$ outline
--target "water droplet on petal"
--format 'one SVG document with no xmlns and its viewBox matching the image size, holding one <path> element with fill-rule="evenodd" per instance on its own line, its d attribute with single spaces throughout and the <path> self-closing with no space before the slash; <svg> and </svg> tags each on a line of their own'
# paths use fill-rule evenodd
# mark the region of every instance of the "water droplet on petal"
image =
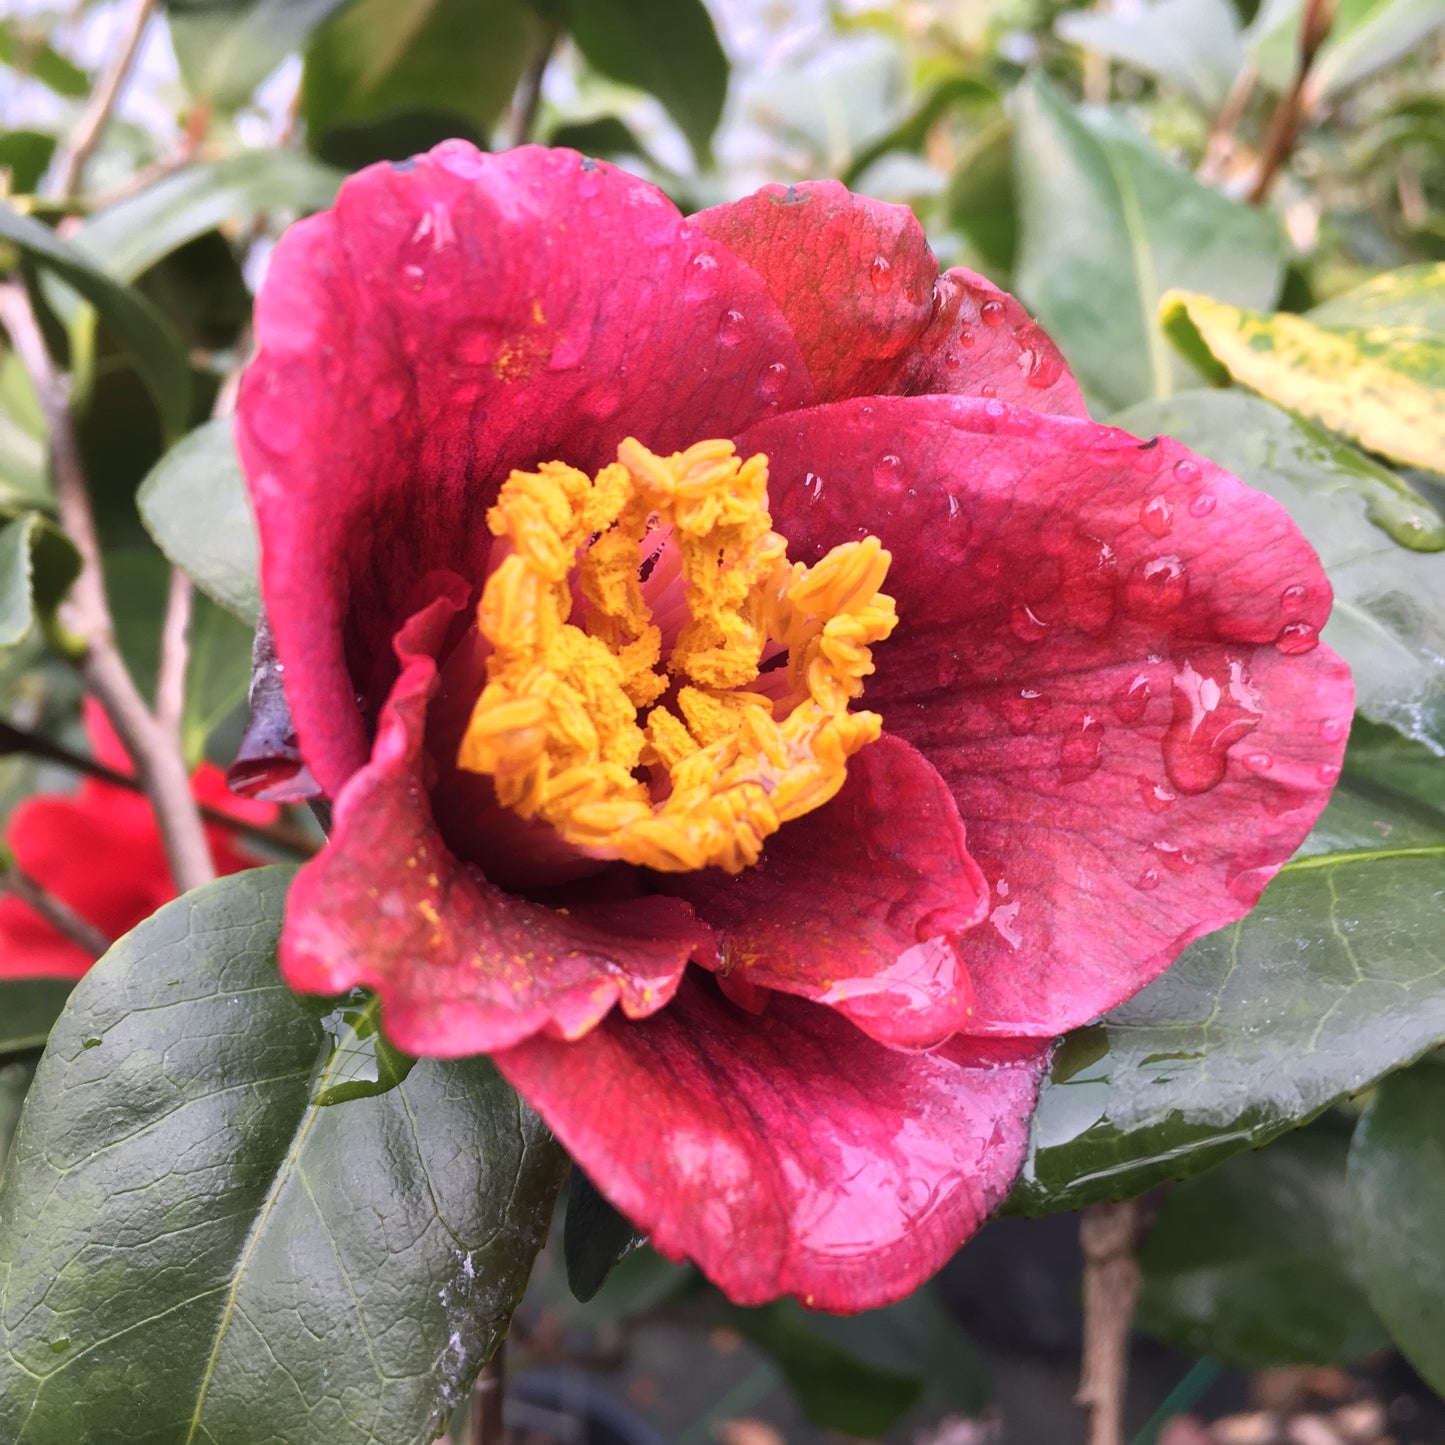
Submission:
<svg viewBox="0 0 1445 1445">
<path fill-rule="evenodd" d="M 1320 723 L 1318 731 L 1321 738 L 1326 741 L 1331 742 L 1337 741 L 1344 737 L 1349 725 L 1344 720 L 1330 719 Z"/>
<path fill-rule="evenodd" d="M 1307 607 L 1310 595 L 1309 589 L 1301 585 L 1292 585 L 1283 591 L 1280 598 L 1280 606 L 1283 613 L 1288 617 L 1298 617 Z"/>
<path fill-rule="evenodd" d="M 1153 868 L 1147 868 L 1141 872 L 1135 883 L 1136 888 L 1145 891 L 1150 891 L 1157 887 L 1160 880 L 1159 872 Z"/>
<path fill-rule="evenodd" d="M 718 262 L 714 256 L 706 252 L 700 252 L 693 256 L 688 264 L 684 287 L 684 293 L 687 299 L 694 301 L 705 299 L 716 291 L 718 284 Z"/>
<path fill-rule="evenodd" d="M 1188 579 L 1186 566 L 1178 556 L 1169 555 L 1151 559 L 1137 565 L 1126 584 L 1125 590 L 1126 602 L 1135 611 L 1151 614 L 1173 611 L 1181 605 L 1187 593 Z"/>
<path fill-rule="evenodd" d="M 1180 874 L 1191 872 L 1196 864 L 1196 857 L 1179 845 L 1163 840 L 1157 840 L 1150 847 L 1170 871 Z"/>
<path fill-rule="evenodd" d="M 1018 605 L 1012 609 L 1010 620 L 1011 631 L 1020 641 L 1030 644 L 1035 644 L 1043 640 L 1049 629 L 1049 623 L 1038 616 L 1032 608 L 1024 605 Z"/>
<path fill-rule="evenodd" d="M 1091 776 L 1101 766 L 1104 731 L 1101 722 L 1086 714 L 1081 723 L 1078 731 L 1064 737 L 1060 745 L 1059 765 L 1061 781 L 1066 784 L 1077 783 Z"/>
<path fill-rule="evenodd" d="M 401 268 L 401 275 L 406 289 L 414 294 L 422 291 L 426 284 L 427 272 L 423 266 L 413 263 L 406 263 Z"/>
<path fill-rule="evenodd" d="M 1004 698 L 997 709 L 1013 732 L 1021 734 L 1029 733 L 1036 727 L 1047 706 L 1047 700 L 1037 688 L 1023 688 L 1016 697 Z"/>
<path fill-rule="evenodd" d="M 1189 486 L 1197 484 L 1202 479 L 1202 471 L 1197 463 L 1188 459 L 1180 459 L 1173 465 L 1173 471 L 1177 479 L 1182 483 Z"/>
<path fill-rule="evenodd" d="M 811 472 L 805 474 L 804 486 L 808 493 L 810 502 L 815 503 L 820 500 L 823 491 L 824 483 L 821 475 Z"/>
<path fill-rule="evenodd" d="M 1341 768 L 1334 764 L 1324 764 L 1319 766 L 1315 774 L 1322 784 L 1331 785 L 1335 783 L 1340 776 Z"/>
<path fill-rule="evenodd" d="M 759 383 L 759 391 L 765 399 L 776 400 L 782 393 L 788 381 L 788 369 L 785 363 L 776 362 L 769 365 L 764 371 Z"/>
<path fill-rule="evenodd" d="M 718 339 L 724 346 L 735 346 L 743 339 L 745 318 L 742 312 L 731 309 L 724 313 L 718 328 Z"/>
<path fill-rule="evenodd" d="M 991 383 L 987 383 L 980 384 L 979 391 L 980 396 L 991 399 L 996 397 L 996 387 Z M 1000 414 L 990 410 L 988 414 L 993 415 Z"/>
<path fill-rule="evenodd" d="M 899 456 L 889 453 L 879 457 L 873 465 L 873 479 L 876 486 L 882 491 L 896 491 L 900 485 L 901 460 Z"/>
<path fill-rule="evenodd" d="M 1177 792 L 1166 783 L 1154 781 L 1146 776 L 1140 776 L 1138 780 L 1141 799 L 1150 813 L 1163 813 L 1179 798 Z"/>
<path fill-rule="evenodd" d="M 1280 632 L 1275 641 L 1276 648 L 1283 654 L 1292 656 L 1306 653 L 1317 647 L 1319 642 L 1318 631 L 1312 624 L 1301 621 L 1287 624 Z"/>
<path fill-rule="evenodd" d="M 1213 493 L 1203 492 L 1191 499 L 1188 505 L 1188 510 L 1191 515 L 1197 518 L 1202 518 L 1213 512 L 1217 504 Z"/>
<path fill-rule="evenodd" d="M 980 308 L 980 317 L 984 324 L 991 327 L 998 327 L 1004 323 L 1006 309 L 1004 303 L 996 299 L 990 299 L 982 304 Z"/>
<path fill-rule="evenodd" d="M 892 266 L 886 258 L 880 255 L 874 258 L 870 267 L 870 278 L 874 289 L 881 293 L 890 290 L 893 284 Z"/>
<path fill-rule="evenodd" d="M 1173 511 L 1165 496 L 1155 495 L 1146 501 L 1141 507 L 1140 520 L 1145 529 L 1155 537 L 1162 538 L 1172 529 Z"/>
<path fill-rule="evenodd" d="M 951 371 L 956 371 L 962 366 L 962 358 L 955 352 L 950 350 L 945 352 L 943 356 L 943 360 L 945 368 Z"/>
<path fill-rule="evenodd" d="M 1115 692 L 1112 699 L 1113 710 L 1123 723 L 1135 724 L 1142 718 L 1151 694 L 1148 677 L 1140 672 Z"/>
<path fill-rule="evenodd" d="M 1180 792 L 1191 794 L 1205 793 L 1219 784 L 1226 774 L 1228 750 L 1257 728 L 1263 716 L 1258 691 L 1249 680 L 1241 662 L 1230 661 L 1224 683 L 1186 663 L 1173 679 L 1173 717 L 1162 742 L 1163 762 L 1170 781 Z"/>
<path fill-rule="evenodd" d="M 960 345 L 966 349 L 971 348 L 975 343 L 976 338 L 972 329 L 967 326 L 961 326 L 958 333 L 958 340 Z"/>
<path fill-rule="evenodd" d="M 1267 752 L 1253 752 L 1246 755 L 1244 759 L 1245 766 L 1251 771 L 1260 774 L 1267 772 L 1273 765 L 1273 757 Z"/>
<path fill-rule="evenodd" d="M 440 143 L 431 152 L 432 159 L 445 170 L 460 179 L 475 179 L 483 174 L 486 168 L 486 159 L 472 144 L 459 139 L 451 139 Z"/>
</svg>

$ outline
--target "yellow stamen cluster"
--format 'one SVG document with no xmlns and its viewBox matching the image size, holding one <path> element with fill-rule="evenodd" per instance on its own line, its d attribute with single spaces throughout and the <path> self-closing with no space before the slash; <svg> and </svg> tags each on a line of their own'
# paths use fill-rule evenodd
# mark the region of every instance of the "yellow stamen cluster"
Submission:
<svg viewBox="0 0 1445 1445">
<path fill-rule="evenodd" d="M 878 714 L 847 711 L 873 667 L 869 646 L 887 637 L 897 621 L 893 600 L 879 593 L 891 559 L 874 536 L 838 546 L 811 568 L 787 561 L 785 540 L 770 529 L 765 455 L 740 460 L 728 441 L 705 441 L 664 459 L 629 438 L 594 479 L 560 462 L 544 463 L 536 473 L 512 472 L 487 518 L 490 530 L 511 548 L 484 585 L 478 628 L 491 644 L 487 677 L 458 752 L 460 768 L 493 776 L 499 800 L 525 818 L 542 818 L 571 844 L 593 854 L 671 872 L 717 866 L 735 873 L 758 860 L 764 840 L 783 824 L 827 802 L 844 783 L 847 758 L 881 734 Z M 689 619 L 663 660 L 661 631 L 644 599 L 640 577 L 645 540 L 659 527 L 669 528 L 680 559 Z M 787 695 L 781 700 L 749 689 L 769 643 L 787 648 Z"/>
</svg>

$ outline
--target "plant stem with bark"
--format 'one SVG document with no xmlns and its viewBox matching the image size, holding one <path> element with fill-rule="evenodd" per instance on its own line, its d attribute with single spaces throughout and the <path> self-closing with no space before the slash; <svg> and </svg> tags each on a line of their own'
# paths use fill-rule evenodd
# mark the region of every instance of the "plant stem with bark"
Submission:
<svg viewBox="0 0 1445 1445">
<path fill-rule="evenodd" d="M 1085 1411 L 1087 1445 L 1124 1445 L 1124 1409 L 1127 1385 L 1129 1334 L 1141 1276 L 1135 1251 L 1141 1230 L 1138 1201 L 1134 1200 L 1089 1206 L 1080 1220 L 1080 1241 L 1083 1253 L 1084 1334 L 1080 1384 L 1075 1400 Z"/>
</svg>

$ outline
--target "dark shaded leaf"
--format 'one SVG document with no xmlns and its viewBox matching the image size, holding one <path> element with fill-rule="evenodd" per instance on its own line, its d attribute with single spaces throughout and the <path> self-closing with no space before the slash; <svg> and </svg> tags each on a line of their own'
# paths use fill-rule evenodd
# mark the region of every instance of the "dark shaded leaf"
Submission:
<svg viewBox="0 0 1445 1445">
<path fill-rule="evenodd" d="M 32 130 L 13 130 L 0 135 L 0 169 L 9 170 L 11 177 L 10 189 L 14 194 L 33 193 L 49 165 L 56 146 L 55 137 Z"/>
<path fill-rule="evenodd" d="M 644 1241 L 643 1237 L 601 1194 L 581 1170 L 574 1168 L 569 1186 L 564 1233 L 564 1256 L 569 1288 L 579 1301 L 586 1302 L 594 1297 L 618 1263 Z"/>
<path fill-rule="evenodd" d="M 55 610 L 79 572 L 79 556 L 65 534 L 40 513 L 28 512 L 0 527 L 0 647 L 11 647 L 26 635 L 38 615 Z"/>
<path fill-rule="evenodd" d="M 55 1019 L 59 1016 L 73 987 L 73 981 L 68 979 L 41 979 L 7 978 L 0 981 L 0 1060 L 42 1049 Z"/>
</svg>

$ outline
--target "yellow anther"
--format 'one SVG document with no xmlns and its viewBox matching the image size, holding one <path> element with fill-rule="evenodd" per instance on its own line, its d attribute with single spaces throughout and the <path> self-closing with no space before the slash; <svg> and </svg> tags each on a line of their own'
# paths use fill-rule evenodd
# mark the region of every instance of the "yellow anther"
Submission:
<svg viewBox="0 0 1445 1445">
<path fill-rule="evenodd" d="M 770 528 L 767 457 L 740 459 L 729 441 L 705 441 L 669 457 L 658 457 L 630 437 L 594 479 L 557 461 L 508 478 L 487 521 L 509 550 L 485 584 L 477 624 L 489 644 L 487 679 L 459 749 L 458 766 L 493 776 L 499 800 L 524 817 L 539 817 L 580 850 L 668 872 L 718 866 L 735 873 L 759 859 L 765 839 L 786 822 L 826 803 L 844 783 L 847 759 L 882 732 L 876 713 L 847 711 L 873 669 L 870 646 L 888 636 L 897 622 L 892 599 L 880 593 L 891 558 L 874 537 L 836 547 L 812 568 L 787 561 L 785 540 Z M 688 615 L 663 659 L 663 632 L 643 596 L 643 554 L 675 567 Z M 787 671 L 759 684 L 759 667 L 768 651 L 787 651 Z"/>
</svg>

